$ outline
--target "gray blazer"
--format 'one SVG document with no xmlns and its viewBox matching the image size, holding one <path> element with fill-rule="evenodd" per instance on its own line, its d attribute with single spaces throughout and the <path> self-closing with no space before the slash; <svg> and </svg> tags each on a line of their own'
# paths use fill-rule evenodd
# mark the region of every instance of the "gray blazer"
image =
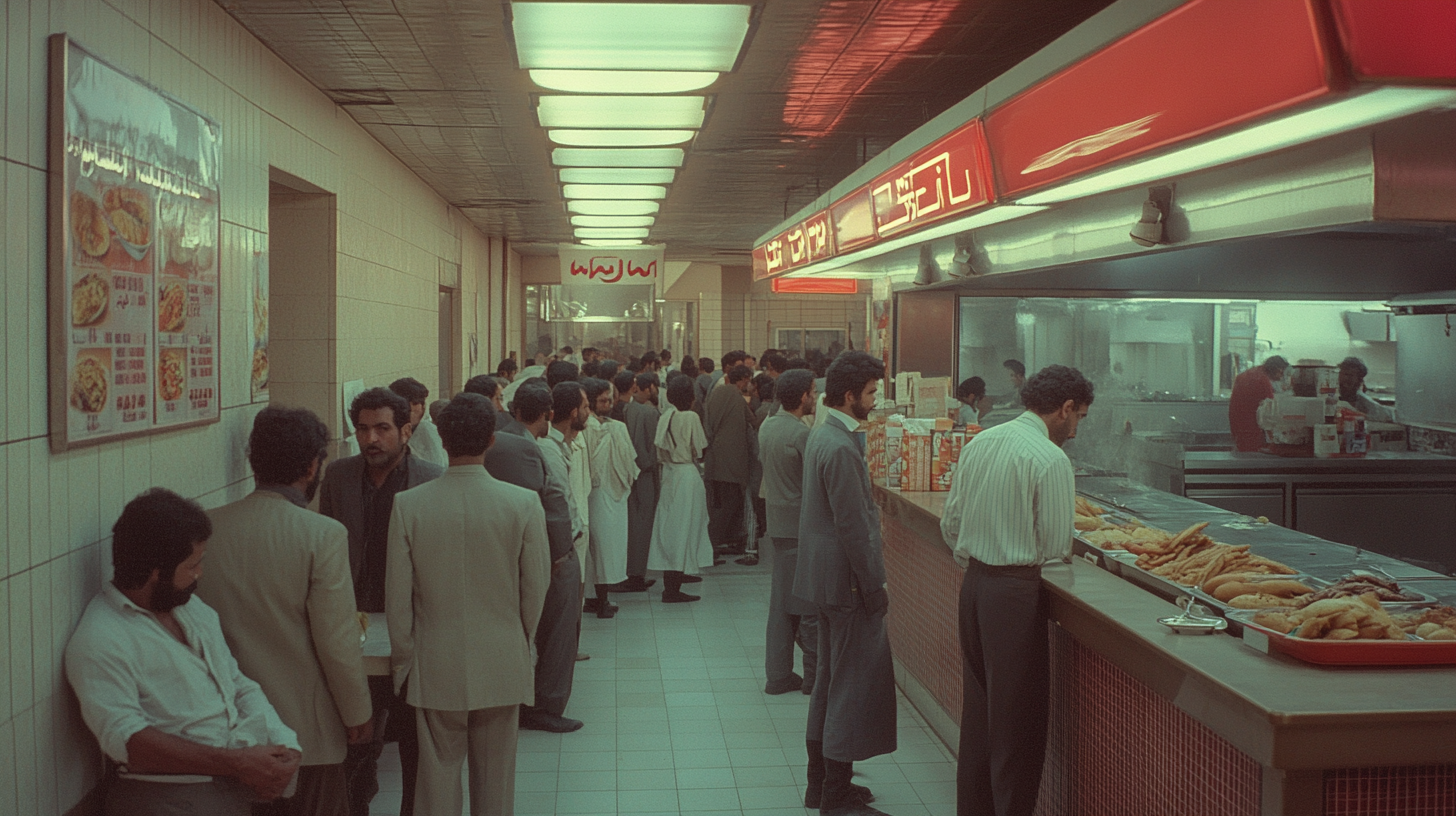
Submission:
<svg viewBox="0 0 1456 816">
<path fill-rule="evenodd" d="M 762 464 L 767 528 L 767 534 L 774 538 L 795 539 L 799 538 L 804 457 L 810 430 L 799 418 L 781 411 L 766 418 L 758 430 L 758 445 Z"/>
<path fill-rule="evenodd" d="M 349 558 L 352 581 L 359 581 L 364 553 L 364 516 L 362 498 L 362 481 L 367 464 L 361 454 L 337 460 L 327 467 L 319 492 L 319 512 L 340 522 L 348 530 Z M 445 469 L 411 454 L 408 459 L 408 476 L 405 489 L 410 489 L 428 482 L 442 475 Z"/>
<path fill-rule="evenodd" d="M 566 496 L 567 485 L 551 477 L 544 458 L 533 437 L 521 436 L 509 431 L 494 434 L 495 443 L 486 453 L 485 468 L 495 479 L 530 490 L 538 496 L 545 514 L 548 541 L 552 560 L 559 559 L 572 549 L 573 538 L 571 516 Z"/>
<path fill-rule="evenodd" d="M 747 485 L 751 482 L 752 463 L 755 457 L 750 438 L 753 416 L 742 394 L 735 388 L 730 385 L 712 388 L 705 410 L 704 428 L 709 445 L 705 461 L 704 479 Z"/>
<path fill-rule="evenodd" d="M 793 594 L 821 606 L 862 609 L 871 614 L 885 609 L 888 604 L 879 511 L 874 499 L 865 459 L 853 435 L 832 417 L 810 432 L 805 452 L 798 564 Z"/>
</svg>

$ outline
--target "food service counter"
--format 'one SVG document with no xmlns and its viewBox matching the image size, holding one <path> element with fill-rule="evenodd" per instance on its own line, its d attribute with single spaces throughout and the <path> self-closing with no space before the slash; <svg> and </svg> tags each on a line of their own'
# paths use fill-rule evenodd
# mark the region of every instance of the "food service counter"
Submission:
<svg viewBox="0 0 1456 816">
<path fill-rule="evenodd" d="M 1260 653 L 1228 635 L 1182 636 L 1173 634 L 1155 621 L 1177 612 L 1175 605 L 1081 559 L 1044 569 L 1053 622 L 1051 728 L 1038 814 L 1337 814 L 1456 813 L 1456 668 L 1331 669 Z M 950 746 L 957 745 L 962 690 L 956 607 L 961 574 L 938 530 L 946 493 L 905 493 L 877 487 L 891 596 L 889 625 L 900 686 Z M 1254 544 L 1258 552 L 1315 575 L 1336 578 L 1355 567 L 1379 567 L 1403 578 L 1424 572 L 1398 561 L 1318 539 L 1113 477 L 1078 477 L 1079 492 L 1133 513 L 1151 525 L 1175 530 L 1209 520 L 1208 534 L 1222 542 Z M 1456 597 L 1456 581 L 1431 580 L 1419 588 L 1448 602 Z"/>
</svg>

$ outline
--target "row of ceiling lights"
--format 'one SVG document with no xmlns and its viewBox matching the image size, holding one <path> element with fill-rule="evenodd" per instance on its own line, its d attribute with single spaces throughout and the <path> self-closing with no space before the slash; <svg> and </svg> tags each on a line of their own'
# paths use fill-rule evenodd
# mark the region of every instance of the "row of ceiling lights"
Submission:
<svg viewBox="0 0 1456 816">
<path fill-rule="evenodd" d="M 551 154 L 577 241 L 589 246 L 629 246 L 643 244 L 685 156 L 685 147 L 703 125 L 708 97 L 693 92 L 705 89 L 734 67 L 749 29 L 750 5 L 670 3 L 513 2 L 511 6 L 513 32 L 519 65 L 543 91 L 538 100 L 537 117 L 553 146 Z"/>
</svg>

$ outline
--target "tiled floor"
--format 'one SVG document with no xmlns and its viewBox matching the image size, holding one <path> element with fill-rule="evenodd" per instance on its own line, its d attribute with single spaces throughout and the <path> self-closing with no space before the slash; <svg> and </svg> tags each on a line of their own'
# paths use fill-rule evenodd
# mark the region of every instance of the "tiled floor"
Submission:
<svg viewBox="0 0 1456 816">
<path fill-rule="evenodd" d="M 567 714 L 587 723 L 579 732 L 563 735 L 524 731 L 520 734 L 516 794 L 516 814 L 700 814 L 704 816 L 766 816 L 818 814 L 802 807 L 805 779 L 804 733 L 808 698 L 800 694 L 764 695 L 764 637 L 770 577 L 767 559 L 756 568 L 727 565 L 710 570 L 702 583 L 686 588 L 704 598 L 694 604 L 664 605 L 659 600 L 660 583 L 647 593 L 612 596 L 622 609 L 613 620 L 584 616 L 581 647 L 592 659 L 577 664 L 574 692 Z M 949 816 L 954 813 L 954 760 L 902 696 L 899 707 L 899 751 L 858 764 L 856 782 L 874 790 L 877 807 L 893 816 Z M 391 744 L 381 765 L 381 792 L 371 806 L 371 814 L 397 814 L 400 786 L 397 754 Z"/>
</svg>

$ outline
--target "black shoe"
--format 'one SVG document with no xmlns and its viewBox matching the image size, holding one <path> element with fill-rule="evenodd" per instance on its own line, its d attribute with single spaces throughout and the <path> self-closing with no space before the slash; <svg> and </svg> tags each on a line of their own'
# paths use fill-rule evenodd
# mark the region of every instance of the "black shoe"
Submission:
<svg viewBox="0 0 1456 816">
<path fill-rule="evenodd" d="M 575 659 L 578 663 L 579 662 L 585 661 L 590 659 L 590 655 L 586 653 L 577 652 Z"/>
<path fill-rule="evenodd" d="M 873 794 L 867 787 L 851 784 L 850 800 L 839 808 L 828 811 L 824 813 L 846 814 L 846 816 L 860 816 L 862 811 L 852 809 L 857 807 L 864 808 L 875 799 Z M 806 791 L 805 808 L 815 809 L 819 808 L 821 797 L 821 787 L 811 780 Z M 880 811 L 869 808 L 862 813 L 869 815 L 881 813 Z"/>
<path fill-rule="evenodd" d="M 715 558 L 714 561 L 713 566 L 721 566 L 726 564 L 726 560 L 721 558 Z"/>
<path fill-rule="evenodd" d="M 753 554 L 749 554 L 744 557 L 736 560 L 735 563 L 745 566 L 756 566 L 759 562 L 758 556 Z"/>
<path fill-rule="evenodd" d="M 548 712 L 540 711 L 524 712 L 520 714 L 519 727 L 523 729 L 543 731 L 555 733 L 566 733 L 573 732 L 582 728 L 584 724 L 582 721 L 552 714 Z"/>
<path fill-rule="evenodd" d="M 764 690 L 767 695 L 781 695 L 802 688 L 804 681 L 802 677 L 795 673 L 791 673 L 788 677 L 775 681 L 771 681 L 767 683 Z"/>
<path fill-rule="evenodd" d="M 608 591 L 616 593 L 627 593 L 644 592 L 656 583 L 656 579 L 646 579 L 640 576 L 632 576 L 622 582 L 609 586 Z"/>
<path fill-rule="evenodd" d="M 701 600 L 700 596 L 693 595 L 681 592 L 671 593 L 664 591 L 662 595 L 662 601 L 665 603 L 686 603 Z"/>
<path fill-rule="evenodd" d="M 597 611 L 599 607 L 599 600 L 595 598 L 587 598 L 583 604 L 583 613 L 592 613 Z"/>
<path fill-rule="evenodd" d="M 703 579 L 701 575 L 685 575 L 681 578 L 683 583 L 700 583 Z"/>
<path fill-rule="evenodd" d="M 619 605 L 609 603 L 604 606 L 602 606 L 596 610 L 596 616 L 600 619 L 609 619 L 615 616 L 619 609 Z"/>
</svg>

